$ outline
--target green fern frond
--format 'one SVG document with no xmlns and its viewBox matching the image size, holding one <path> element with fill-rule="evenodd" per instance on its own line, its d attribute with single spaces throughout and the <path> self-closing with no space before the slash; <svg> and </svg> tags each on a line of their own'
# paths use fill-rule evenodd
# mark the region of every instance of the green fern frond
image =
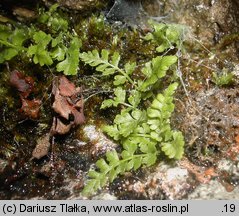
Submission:
<svg viewBox="0 0 239 216">
<path fill-rule="evenodd" d="M 66 56 L 64 60 L 58 63 L 56 67 L 58 72 L 62 72 L 61 71 L 66 75 L 76 75 L 77 73 L 78 66 L 79 62 L 80 49 L 81 45 L 81 41 L 79 38 L 75 37 L 74 36 L 70 42 L 70 45 L 68 49 L 67 48 L 64 54 L 64 48 L 64 47 L 59 50 L 63 52 L 62 55 Z M 61 55 L 61 53 L 59 54 Z"/>
<path fill-rule="evenodd" d="M 186 26 L 177 24 L 169 24 L 159 23 L 152 21 L 150 21 L 150 25 L 151 25 L 154 31 L 147 34 L 144 39 L 148 41 L 152 41 L 156 43 L 157 45 L 156 51 L 160 53 L 161 53 L 169 49 L 173 49 L 178 46 L 181 45 L 181 41 L 183 40 L 185 35 L 188 30 Z"/>
<path fill-rule="evenodd" d="M 103 75 L 110 75 L 115 73 L 115 72 L 120 70 L 118 66 L 120 59 L 119 53 L 115 52 L 111 59 L 109 59 L 109 51 L 104 49 L 101 52 L 101 56 L 98 51 L 99 50 L 88 51 L 87 53 L 85 52 L 80 55 L 81 60 L 86 63 L 93 67 L 96 67 L 96 70 L 102 72 Z"/>
<path fill-rule="evenodd" d="M 163 94 L 158 94 L 156 98 L 152 103 L 150 107 L 147 111 L 147 114 L 149 118 L 148 123 L 150 125 L 150 129 L 153 130 L 158 129 L 156 128 L 161 128 L 165 123 L 169 123 L 168 121 L 174 109 L 173 99 L 172 95 L 173 95 L 177 87 L 177 83 L 173 83 L 175 84 L 172 84 L 165 90 Z"/>
<path fill-rule="evenodd" d="M 116 75 L 114 78 L 114 82 L 112 83 L 116 86 L 125 84 L 128 79 L 132 84 L 132 80 L 130 79 L 129 79 L 131 74 L 133 73 L 136 67 L 136 63 L 135 62 L 131 63 L 130 62 L 126 63 L 124 67 L 124 72 L 122 69 L 121 71 L 121 75 Z"/>
<path fill-rule="evenodd" d="M 162 144 L 162 150 L 169 158 L 180 159 L 182 156 L 184 151 L 183 146 L 184 148 L 184 142 L 182 132 L 172 131 L 170 125 L 170 118 L 173 111 L 174 111 L 173 96 L 178 84 L 174 83 L 164 90 L 163 94 L 158 94 L 156 98 L 152 103 L 150 107 L 147 111 L 148 120 L 147 122 L 150 127 L 151 133 L 151 137 L 158 141 L 162 141 L 161 146 Z"/>
<path fill-rule="evenodd" d="M 46 34 L 45 32 L 41 31 L 35 31 L 33 35 L 34 44 L 33 44 L 28 48 L 27 53 L 29 57 L 33 57 L 33 62 L 36 64 L 40 64 L 40 66 L 53 64 L 53 61 L 49 52 L 47 49 L 48 44 L 51 42 L 52 38 L 50 34 Z"/>
<path fill-rule="evenodd" d="M 147 111 L 139 109 L 143 97 L 143 93 L 151 89 L 157 81 L 165 76 L 168 68 L 178 60 L 176 56 L 155 57 L 151 62 L 146 63 L 142 71 L 147 78 L 132 90 L 126 93 L 125 86 L 118 87 L 114 90 L 115 98 L 106 100 L 102 104 L 101 108 L 107 108 L 113 106 L 124 105 L 120 114 L 116 115 L 113 125 L 108 125 L 103 128 L 108 135 L 119 142 L 123 149 L 119 155 L 114 151 L 111 153 L 107 153 L 106 159 L 101 159 L 96 163 L 97 171 L 91 171 L 90 178 L 86 184 L 83 193 L 90 194 L 101 188 L 106 184 L 113 181 L 117 176 L 133 169 L 136 170 L 143 166 L 150 166 L 156 163 L 159 153 L 163 151 L 169 158 L 180 159 L 183 154 L 184 141 L 181 132 L 173 131 L 170 126 L 170 119 L 171 115 L 174 110 L 173 97 L 178 84 L 174 83 L 168 86 L 162 93 L 158 94 Z M 81 58 L 87 63 L 97 68 L 103 72 L 107 68 L 103 67 L 98 68 L 101 64 L 102 65 L 109 61 L 109 53 L 104 51 L 101 55 L 96 51 L 92 51 L 87 54 L 83 54 L 84 58 Z M 125 69 L 125 71 L 132 71 L 127 74 L 131 74 L 136 65 L 127 65 L 130 69 Z M 114 80 L 119 78 L 116 74 Z M 103 63 L 102 58 L 105 62 Z"/>
<path fill-rule="evenodd" d="M 109 136 L 114 137 L 115 140 L 118 140 L 120 137 L 125 138 L 127 137 L 136 130 L 137 126 L 144 122 L 146 117 L 146 113 L 145 112 L 138 109 L 133 110 L 132 112 L 128 112 L 128 110 L 124 110 L 126 109 L 122 110 L 120 114 L 116 115 L 115 119 L 114 120 L 114 125 L 112 126 L 106 126 L 103 128 L 104 130 Z"/>
<path fill-rule="evenodd" d="M 59 6 L 58 4 L 53 4 L 49 9 L 49 11 L 45 11 L 45 10 L 41 8 L 39 12 L 40 12 L 38 19 L 38 22 L 43 24 L 47 24 L 46 25 L 51 28 L 49 29 L 55 33 L 61 31 L 62 33 L 62 31 L 66 32 L 68 29 L 69 25 L 67 20 L 62 17 L 62 14 L 59 14 L 57 10 Z"/>
<path fill-rule="evenodd" d="M 103 187 L 108 183 L 113 181 L 117 176 L 122 175 L 127 171 L 136 170 L 143 166 L 151 166 L 157 162 L 159 154 L 162 152 L 169 158 L 178 159 L 182 158 L 184 143 L 182 133 L 171 129 L 170 118 L 174 109 L 173 97 L 178 84 L 174 83 L 168 86 L 162 93 L 158 94 L 152 102 L 149 108 L 145 108 L 146 104 L 145 99 L 154 96 L 154 91 L 156 84 L 164 77 L 171 66 L 177 62 L 177 57 L 173 55 L 155 57 L 149 62 L 145 63 L 145 66 L 140 71 L 145 78 L 143 81 L 141 78 L 131 79 L 136 67 L 136 63 L 126 63 L 123 67 L 119 68 L 120 56 L 117 52 L 112 54 L 107 50 L 98 51 L 94 50 L 80 54 L 80 60 L 93 67 L 99 72 L 106 76 L 112 75 L 112 82 L 115 87 L 113 99 L 104 100 L 101 106 L 102 109 L 120 106 L 121 110 L 115 117 L 113 124 L 104 126 L 103 130 L 121 145 L 122 149 L 121 154 L 115 151 L 107 152 L 106 158 L 99 159 L 96 163 L 96 169 L 89 172 L 89 178 L 83 191 L 83 194 L 91 194 Z M 163 40 L 170 38 L 172 43 L 166 43 L 158 44 L 157 51 L 169 49 L 172 44 L 176 44 L 179 36 L 172 28 L 168 28 L 165 24 L 155 26 L 156 35 L 153 33 L 147 34 L 148 40 L 154 40 L 162 36 Z M 127 83 L 133 85 L 126 85 Z"/>
<path fill-rule="evenodd" d="M 83 195 L 87 195 L 92 194 L 107 184 L 107 182 L 113 182 L 119 175 L 131 170 L 136 170 L 144 164 L 147 166 L 154 164 L 157 158 L 157 152 L 152 153 L 140 154 L 136 154 L 137 145 L 126 145 L 126 149 L 123 150 L 120 158 L 115 150 L 110 152 L 106 152 L 106 159 L 101 159 L 96 162 L 96 166 L 98 171 L 90 170 L 88 175 L 89 179 L 87 183 L 82 192 Z"/>
<path fill-rule="evenodd" d="M 168 142 L 162 143 L 162 150 L 169 158 L 173 158 L 178 160 L 182 158 L 184 151 L 184 139 L 182 133 L 178 131 L 173 131 L 172 133 L 172 137 L 170 141 Z"/>
<path fill-rule="evenodd" d="M 134 84 L 134 82 L 124 70 L 120 68 L 119 67 L 120 56 L 118 52 L 114 52 L 112 56 L 110 58 L 109 51 L 105 49 L 101 50 L 101 54 L 96 50 L 85 52 L 80 54 L 80 57 L 82 61 L 91 66 L 96 68 L 97 71 L 102 72 L 102 74 L 106 76 L 114 74 L 117 72 L 121 74 L 119 78 L 119 80 L 115 80 L 114 84 L 116 85 L 123 84 L 127 80 L 132 84 Z M 131 72 L 130 68 L 127 70 Z"/>
<path fill-rule="evenodd" d="M 11 59 L 17 55 L 18 55 L 20 51 L 25 50 L 25 48 L 23 45 L 24 41 L 26 41 L 29 37 L 28 31 L 27 31 L 24 29 L 19 29 L 17 28 L 13 30 L 10 26 L 1 25 L 0 23 L 0 47 L 1 51 L 0 56 L 0 63 L 2 63 Z"/>
<path fill-rule="evenodd" d="M 114 106 L 115 107 L 116 107 L 120 104 L 130 106 L 125 103 L 126 95 L 126 89 L 125 91 L 122 87 L 118 87 L 114 89 L 114 91 L 115 97 L 112 99 L 108 99 L 103 101 L 101 105 L 101 109 L 103 109 Z"/>
<path fill-rule="evenodd" d="M 139 88 L 141 91 L 145 92 L 150 90 L 153 85 L 166 75 L 167 70 L 168 72 L 169 67 L 176 63 L 177 61 L 177 57 L 175 56 L 162 56 L 164 57 L 159 56 L 157 57 L 152 59 L 152 62 L 150 62 L 146 63 L 144 68 L 142 70 L 143 74 L 146 75 L 146 79 L 141 85 Z"/>
</svg>

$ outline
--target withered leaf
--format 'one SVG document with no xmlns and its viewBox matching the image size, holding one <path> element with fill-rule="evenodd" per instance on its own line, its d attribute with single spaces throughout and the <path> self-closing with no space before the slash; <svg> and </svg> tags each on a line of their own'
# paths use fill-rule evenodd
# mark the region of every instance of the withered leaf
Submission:
<svg viewBox="0 0 239 216">
<path fill-rule="evenodd" d="M 74 109 L 72 109 L 72 112 L 74 116 L 74 122 L 76 125 L 83 124 L 85 121 L 85 117 L 83 111 L 84 106 L 83 105 L 83 100 L 82 98 L 74 105 Z"/>
<path fill-rule="evenodd" d="M 20 112 L 22 112 L 28 117 L 33 119 L 37 119 L 39 117 L 39 113 L 41 104 L 41 101 L 38 99 L 29 100 L 24 98 L 25 97 L 21 96 L 22 106 L 20 110 Z"/>
<path fill-rule="evenodd" d="M 59 79 L 59 90 L 61 95 L 64 96 L 69 97 L 75 94 L 76 92 L 76 88 L 74 84 L 75 83 L 70 82 L 65 76 L 61 76 Z"/>
<path fill-rule="evenodd" d="M 24 77 L 26 76 L 22 73 L 16 70 L 15 70 L 11 72 L 10 77 L 10 84 L 16 88 L 21 94 L 24 98 L 28 97 L 30 93 L 31 93 L 33 89 L 34 83 L 33 79 L 30 77 Z"/>
<path fill-rule="evenodd" d="M 59 115 L 68 120 L 69 118 L 70 113 L 71 115 L 71 107 L 68 102 L 66 97 L 60 95 L 58 90 L 55 96 L 55 99 L 52 107 L 56 113 L 61 114 Z"/>
<path fill-rule="evenodd" d="M 49 133 L 44 136 L 38 139 L 37 142 L 36 146 L 32 153 L 32 157 L 38 159 L 39 159 L 47 155 L 49 151 L 50 145 L 51 145 L 50 142 L 50 135 Z"/>
<path fill-rule="evenodd" d="M 72 126 L 72 123 L 66 124 L 63 123 L 59 118 L 55 117 L 53 118 L 53 122 L 51 130 L 51 135 L 59 134 L 61 135 L 65 134 L 69 132 Z"/>
<path fill-rule="evenodd" d="M 81 88 L 76 88 L 74 84 L 69 81 L 66 77 L 62 76 L 54 80 L 52 90 L 52 92 L 54 96 L 54 100 L 52 108 L 53 108 L 55 112 L 59 114 L 59 117 L 55 117 L 53 121 L 52 130 L 52 134 L 64 134 L 68 132 L 69 132 L 70 128 L 80 124 L 84 123 L 85 119 L 83 112 L 83 105 L 84 105 L 82 96 L 79 98 L 78 94 L 81 93 Z M 62 121 L 60 118 L 64 118 L 64 124 Z"/>
</svg>

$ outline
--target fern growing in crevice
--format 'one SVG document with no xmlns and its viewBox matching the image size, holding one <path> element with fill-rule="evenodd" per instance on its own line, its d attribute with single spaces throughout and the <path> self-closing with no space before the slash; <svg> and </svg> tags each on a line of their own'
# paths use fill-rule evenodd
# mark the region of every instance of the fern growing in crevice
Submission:
<svg viewBox="0 0 239 216">
<path fill-rule="evenodd" d="M 53 5 L 49 11 L 40 10 L 38 22 L 30 26 L 9 24 L 9 25 L 0 24 L 0 64 L 10 60 L 16 56 L 24 53 L 32 59 L 33 63 L 43 66 L 53 66 L 57 72 L 62 72 L 66 75 L 77 75 L 79 60 L 95 68 L 97 72 L 112 79 L 112 84 L 114 87 L 114 97 L 103 101 L 101 105 L 101 109 L 116 107 L 121 107 L 120 113 L 116 115 L 112 125 L 107 125 L 103 128 L 106 133 L 121 145 L 122 152 L 111 151 L 106 153 L 106 159 L 100 158 L 96 163 L 96 170 L 89 170 L 89 180 L 84 189 L 83 193 L 90 194 L 103 187 L 110 182 L 127 171 L 136 170 L 143 166 L 150 166 L 156 163 L 160 159 L 159 156 L 163 153 L 169 158 L 176 159 L 180 159 L 183 154 L 184 139 L 181 132 L 172 130 L 170 123 L 170 118 L 174 109 L 173 98 L 174 93 L 177 87 L 177 83 L 170 84 L 162 93 L 154 92 L 158 84 L 165 76 L 170 67 L 178 61 L 176 55 L 169 55 L 159 56 L 144 64 L 143 69 L 134 62 L 128 62 L 122 66 L 120 53 L 104 49 L 100 52 L 96 50 L 80 53 L 82 42 L 73 29 L 69 30 L 69 23 L 57 11 L 57 5 Z M 178 46 L 181 35 L 174 26 L 153 23 L 154 31 L 147 34 L 145 40 L 153 41 L 156 45 L 159 53 L 173 49 Z M 133 76 L 136 70 L 141 76 Z M 87 40 L 87 35 L 84 34 L 83 40 Z"/>
<path fill-rule="evenodd" d="M 143 166 L 150 166 L 156 163 L 159 155 L 163 153 L 170 158 L 175 159 L 181 159 L 184 149 L 183 150 L 184 143 L 182 133 L 171 129 L 170 120 L 171 115 L 174 110 L 173 96 L 177 86 L 176 82 L 170 85 L 161 93 L 154 95 L 151 90 L 154 88 L 158 81 L 164 77 L 171 66 L 177 61 L 177 57 L 172 55 L 154 58 L 141 69 L 141 73 L 145 76 L 145 80 L 137 79 L 133 79 L 131 75 L 133 74 L 136 67 L 136 63 L 127 63 L 121 68 L 119 67 L 120 55 L 115 52 L 111 56 L 109 50 L 102 50 L 100 54 L 97 50 L 93 50 L 80 54 L 81 61 L 94 67 L 105 76 L 112 76 L 112 81 L 115 86 L 113 99 L 107 99 L 101 104 L 101 109 L 112 107 L 116 107 L 120 105 L 121 109 L 120 113 L 116 115 L 113 124 L 104 126 L 103 130 L 111 137 L 119 143 L 122 147 L 122 152 L 118 153 L 115 151 L 107 152 L 106 159 L 102 158 L 96 162 L 96 170 L 89 170 L 89 179 L 83 191 L 83 194 L 90 194 L 103 187 L 109 182 L 112 182 L 117 176 L 133 169 L 136 170 Z M 151 93 L 152 104 L 147 108 L 143 104 L 147 94 Z"/>
<path fill-rule="evenodd" d="M 181 42 L 183 39 L 186 33 L 189 31 L 186 26 L 178 24 L 170 24 L 160 23 L 152 21 L 148 23 L 153 27 L 154 31 L 149 33 L 143 38 L 148 41 L 153 41 L 156 45 L 156 51 L 160 53 L 177 48 L 179 48 L 180 45 L 181 47 Z"/>
</svg>

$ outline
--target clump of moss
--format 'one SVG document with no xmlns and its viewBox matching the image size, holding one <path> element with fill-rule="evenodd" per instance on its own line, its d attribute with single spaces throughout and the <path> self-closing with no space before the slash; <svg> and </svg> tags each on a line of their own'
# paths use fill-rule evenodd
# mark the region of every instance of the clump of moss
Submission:
<svg viewBox="0 0 239 216">
<path fill-rule="evenodd" d="M 214 72 L 213 74 L 213 78 L 212 80 L 216 85 L 220 87 L 225 86 L 229 86 L 234 84 L 234 75 L 233 73 L 228 71 L 228 70 L 224 68 L 225 69 L 223 69 L 221 74 L 218 74 Z"/>
</svg>

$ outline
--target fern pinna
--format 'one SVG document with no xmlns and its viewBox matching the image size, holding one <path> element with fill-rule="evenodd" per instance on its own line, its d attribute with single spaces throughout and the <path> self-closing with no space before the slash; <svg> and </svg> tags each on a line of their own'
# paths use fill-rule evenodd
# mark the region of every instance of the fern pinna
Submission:
<svg viewBox="0 0 239 216">
<path fill-rule="evenodd" d="M 114 92 L 114 98 L 103 101 L 101 109 L 120 106 L 122 108 L 120 113 L 116 115 L 113 124 L 104 126 L 103 130 L 111 137 L 119 143 L 122 147 L 122 152 L 119 153 L 115 151 L 107 152 L 105 159 L 101 158 L 96 163 L 96 169 L 88 172 L 89 179 L 83 191 L 83 194 L 90 194 L 105 186 L 108 182 L 112 182 L 117 176 L 131 170 L 136 170 L 143 166 L 151 166 L 157 162 L 159 154 L 163 153 L 170 158 L 175 159 L 180 159 L 183 154 L 184 139 L 181 132 L 172 130 L 170 124 L 170 119 L 171 115 L 174 110 L 173 97 L 178 84 L 175 82 L 168 86 L 163 92 L 156 95 L 150 95 L 153 100 L 149 107 L 143 109 L 142 102 L 149 97 L 148 95 L 159 80 L 166 76 L 167 71 L 177 60 L 177 56 L 167 56 L 154 58 L 143 67 L 141 71 L 145 77 L 144 81 L 130 78 L 136 67 L 136 63 L 126 63 L 123 69 L 119 67 L 120 56 L 116 51 L 112 56 L 108 50 L 102 50 L 100 54 L 97 50 L 80 53 L 80 60 L 96 68 L 96 71 L 101 72 L 103 76 L 113 76 Z M 126 89 L 126 83 L 130 83 L 131 89 Z"/>
</svg>

